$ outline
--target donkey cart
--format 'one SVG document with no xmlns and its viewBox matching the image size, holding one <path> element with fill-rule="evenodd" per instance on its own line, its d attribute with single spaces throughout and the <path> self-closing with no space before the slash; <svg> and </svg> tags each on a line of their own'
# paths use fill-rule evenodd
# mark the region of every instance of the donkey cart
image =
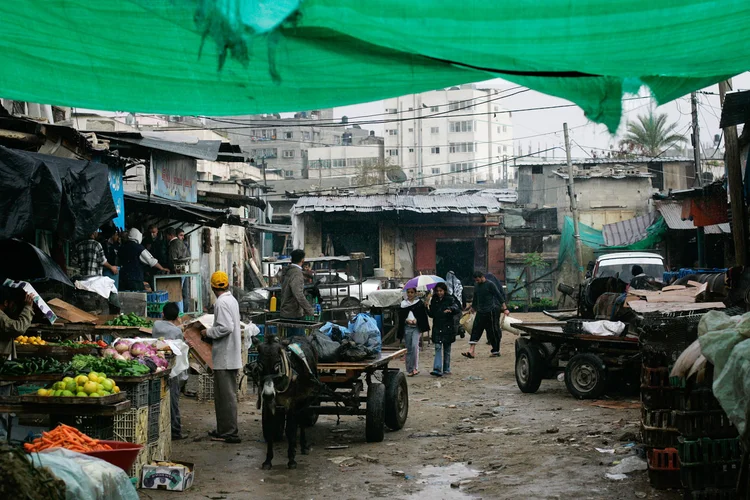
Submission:
<svg viewBox="0 0 750 500">
<path fill-rule="evenodd" d="M 637 375 L 640 363 L 638 338 L 609 336 L 599 336 L 581 333 L 572 333 L 564 330 L 559 321 L 550 323 L 520 324 L 514 326 L 523 331 L 515 343 L 516 356 L 515 375 L 518 386 L 523 393 L 536 393 L 543 379 L 555 378 L 559 373 L 563 373 L 566 386 L 569 392 L 578 399 L 596 399 L 603 395 L 612 379 L 619 374 L 624 375 L 626 381 Z"/>
<path fill-rule="evenodd" d="M 405 375 L 397 368 L 388 368 L 389 362 L 406 354 L 406 349 L 383 348 L 377 359 L 353 362 L 318 363 L 319 380 L 327 388 L 321 392 L 319 404 L 309 408 L 313 424 L 318 415 L 365 415 L 365 436 L 367 442 L 381 442 L 384 438 L 385 426 L 394 431 L 402 429 L 408 417 L 408 386 Z M 367 387 L 366 397 L 361 396 L 365 388 L 365 382 Z"/>
</svg>

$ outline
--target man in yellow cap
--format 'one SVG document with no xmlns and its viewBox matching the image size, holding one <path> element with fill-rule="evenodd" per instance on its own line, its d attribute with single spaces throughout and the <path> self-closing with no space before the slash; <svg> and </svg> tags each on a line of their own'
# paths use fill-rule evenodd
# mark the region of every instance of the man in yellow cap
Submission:
<svg viewBox="0 0 750 500">
<path fill-rule="evenodd" d="M 209 433 L 213 440 L 229 443 L 240 443 L 237 419 L 237 375 L 243 365 L 241 357 L 241 332 L 239 306 L 237 301 L 229 290 L 229 278 L 225 272 L 217 271 L 211 277 L 211 287 L 217 298 L 214 307 L 214 323 L 212 327 L 202 331 L 201 335 L 212 343 L 212 352 L 214 383 L 214 397 L 217 425 L 216 430 Z"/>
</svg>

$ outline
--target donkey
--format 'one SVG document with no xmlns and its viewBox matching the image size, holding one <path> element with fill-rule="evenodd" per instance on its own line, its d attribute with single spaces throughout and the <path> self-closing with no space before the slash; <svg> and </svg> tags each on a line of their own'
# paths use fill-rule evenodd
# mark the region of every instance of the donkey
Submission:
<svg viewBox="0 0 750 500">
<path fill-rule="evenodd" d="M 286 434 L 288 442 L 288 469 L 296 469 L 296 443 L 298 426 L 300 431 L 300 446 L 302 455 L 306 455 L 309 450 L 305 436 L 306 410 L 317 398 L 320 388 L 317 376 L 318 353 L 313 345 L 306 337 L 298 336 L 281 341 L 275 336 L 268 336 L 264 343 L 253 337 L 253 344 L 258 350 L 257 362 L 246 366 L 245 371 L 254 382 L 258 390 L 258 408 L 262 410 L 262 423 L 263 435 L 267 445 L 267 454 L 261 468 L 265 470 L 271 469 L 274 454 L 273 442 L 279 429 L 283 429 L 283 419 L 286 414 Z"/>
</svg>

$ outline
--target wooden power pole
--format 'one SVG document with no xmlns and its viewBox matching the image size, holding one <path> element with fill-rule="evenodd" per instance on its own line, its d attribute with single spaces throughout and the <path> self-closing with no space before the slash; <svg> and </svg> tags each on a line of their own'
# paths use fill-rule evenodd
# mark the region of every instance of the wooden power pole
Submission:
<svg viewBox="0 0 750 500">
<path fill-rule="evenodd" d="M 746 238 L 747 230 L 744 203 L 743 186 L 738 138 L 736 126 L 732 125 L 723 128 L 725 143 L 725 158 L 731 207 L 732 222 L 731 227 L 735 252 L 735 262 L 738 267 L 747 265 Z M 732 89 L 730 80 L 719 82 L 720 100 L 723 108 L 726 92 Z"/>
<path fill-rule="evenodd" d="M 571 157 L 570 140 L 569 141 L 568 123 L 563 123 L 564 133 L 566 156 L 568 171 L 568 190 L 570 201 L 570 207 L 572 214 L 574 229 L 574 237 L 576 249 L 576 258 L 578 262 L 578 267 L 577 271 L 578 279 L 578 283 L 582 284 L 584 280 L 584 267 L 582 253 L 581 241 L 579 229 L 579 220 L 577 204 L 574 188 L 574 174 Z"/>
</svg>

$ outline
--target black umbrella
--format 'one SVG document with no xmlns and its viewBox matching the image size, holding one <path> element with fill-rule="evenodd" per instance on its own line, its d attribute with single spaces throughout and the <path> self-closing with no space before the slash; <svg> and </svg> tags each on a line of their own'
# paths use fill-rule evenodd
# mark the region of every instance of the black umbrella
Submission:
<svg viewBox="0 0 750 500">
<path fill-rule="evenodd" d="M 46 254 L 36 246 L 17 239 L 0 240 L 0 255 L 5 256 L 0 261 L 0 277 L 12 279 L 18 281 L 26 281 L 32 283 L 39 283 L 54 281 L 73 287 L 74 285 L 62 269 Z"/>
</svg>

